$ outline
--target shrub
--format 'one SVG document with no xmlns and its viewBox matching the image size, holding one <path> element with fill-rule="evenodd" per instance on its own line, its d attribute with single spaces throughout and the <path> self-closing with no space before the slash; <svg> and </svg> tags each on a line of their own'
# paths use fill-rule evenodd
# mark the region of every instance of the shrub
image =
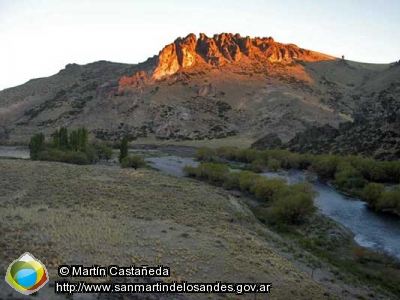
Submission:
<svg viewBox="0 0 400 300">
<path fill-rule="evenodd" d="M 47 149 L 45 150 L 40 152 L 37 159 L 40 160 L 46 161 L 63 162 L 65 163 L 82 165 L 90 164 L 90 162 L 88 158 L 85 153 L 78 151 L 77 152 L 73 151 L 64 151 L 57 149 Z"/>
<path fill-rule="evenodd" d="M 371 207 L 375 208 L 377 204 L 377 203 L 385 189 L 383 185 L 382 184 L 374 183 L 370 183 L 366 186 L 365 186 L 361 194 L 362 198 L 367 201 L 367 202 Z"/>
<path fill-rule="evenodd" d="M 113 155 L 113 149 L 110 148 L 104 144 L 100 143 L 99 144 L 95 144 L 95 148 L 96 154 L 99 160 L 107 160 L 107 161 L 111 159 Z"/>
<path fill-rule="evenodd" d="M 300 154 L 298 158 L 298 168 L 303 170 L 308 169 L 311 165 L 314 158 L 314 155 L 308 154 Z"/>
<path fill-rule="evenodd" d="M 95 163 L 97 159 L 97 152 L 95 146 L 91 145 L 86 145 L 83 152 L 84 152 L 87 158 L 90 163 Z"/>
<path fill-rule="evenodd" d="M 400 161 L 394 161 L 392 162 L 381 162 L 380 164 L 383 171 L 382 170 L 379 172 L 384 173 L 385 177 L 378 181 L 384 181 L 389 182 L 387 181 L 394 182 L 400 182 Z"/>
<path fill-rule="evenodd" d="M 265 161 L 263 159 L 259 158 L 255 160 L 251 163 L 251 170 L 256 173 L 260 173 L 264 171 L 265 167 Z"/>
<path fill-rule="evenodd" d="M 201 163 L 198 167 L 198 172 L 197 177 L 199 177 L 208 181 L 215 184 L 222 184 L 225 179 L 225 175 L 226 177 L 229 172 L 229 168 L 225 165 L 223 164 L 207 163 Z"/>
<path fill-rule="evenodd" d="M 65 162 L 66 160 L 66 156 L 65 152 L 58 149 L 47 149 L 40 152 L 37 157 L 38 160 L 47 161 L 52 161 Z"/>
<path fill-rule="evenodd" d="M 389 191 L 384 191 L 381 196 L 377 202 L 376 207 L 377 210 L 392 210 L 396 211 L 400 214 L 400 192 L 395 190 L 391 190 Z"/>
<path fill-rule="evenodd" d="M 375 160 L 369 158 L 365 158 L 354 156 L 350 156 L 352 157 L 347 157 L 353 167 L 360 172 L 361 175 L 367 180 L 377 182 L 382 182 L 387 181 L 388 177 L 383 163 L 375 161 Z"/>
<path fill-rule="evenodd" d="M 346 190 L 350 190 L 356 188 L 362 188 L 365 186 L 366 182 L 361 176 L 361 175 L 356 169 L 352 167 L 350 163 L 346 162 L 342 162 L 337 166 L 337 170 L 334 176 L 335 176 L 335 184 L 339 189 Z"/>
<path fill-rule="evenodd" d="M 257 198 L 264 201 L 268 201 L 273 200 L 273 199 L 278 193 L 280 191 L 285 188 L 285 180 L 283 179 L 276 178 L 270 179 L 259 177 L 255 182 L 249 189 L 252 194 Z"/>
<path fill-rule="evenodd" d="M 215 156 L 215 151 L 209 148 L 205 147 L 202 147 L 198 149 L 197 150 L 194 154 L 194 157 L 201 161 L 208 157 Z"/>
<path fill-rule="evenodd" d="M 241 171 L 239 177 L 239 187 L 241 191 L 250 191 L 250 189 L 260 177 L 260 176 L 252 172 L 246 171 Z"/>
<path fill-rule="evenodd" d="M 135 170 L 138 168 L 142 168 L 146 166 L 146 164 L 143 158 L 143 157 L 135 155 L 133 156 L 127 156 L 122 159 L 121 164 L 123 168 L 134 168 Z"/>
<path fill-rule="evenodd" d="M 234 189 L 238 189 L 240 188 L 239 179 L 240 181 L 241 172 L 231 172 L 225 176 L 225 181 L 224 179 L 223 186 L 224 188 L 229 190 Z"/>
<path fill-rule="evenodd" d="M 309 194 L 312 198 L 313 200 L 318 194 L 319 193 L 315 190 L 313 188 L 312 184 L 311 184 L 307 182 L 300 182 L 291 186 L 291 192 L 296 193 L 305 193 Z"/>
<path fill-rule="evenodd" d="M 262 158 L 261 153 L 261 151 L 253 149 L 243 149 L 245 150 L 240 150 L 237 154 L 237 160 L 247 163 L 251 163 L 255 160 L 259 158 Z"/>
<path fill-rule="evenodd" d="M 296 224 L 304 222 L 307 217 L 308 217 L 316 211 L 313 201 L 312 196 L 307 193 L 299 193 L 287 192 L 284 197 L 280 197 L 273 202 L 269 211 L 268 216 L 270 217 L 270 221 L 276 223 L 289 223 Z"/>
<path fill-rule="evenodd" d="M 239 155 L 240 149 L 236 147 L 231 147 L 227 146 L 225 147 L 221 147 L 215 150 L 216 154 L 216 155 L 222 158 L 224 158 L 231 161 L 237 160 L 237 159 Z"/>
<path fill-rule="evenodd" d="M 194 166 L 190 166 L 188 165 L 186 166 L 185 166 L 183 170 L 186 175 L 190 177 L 198 177 L 198 168 Z"/>
<path fill-rule="evenodd" d="M 334 178 L 334 173 L 335 175 L 337 165 L 339 160 L 337 156 L 329 155 L 323 155 L 319 156 L 316 156 L 314 160 L 313 161 L 312 166 L 313 168 L 319 176 L 325 179 L 329 179 Z"/>
<path fill-rule="evenodd" d="M 83 165 L 89 164 L 91 163 L 85 153 L 84 153 L 80 151 L 66 151 L 65 154 L 65 160 L 64 162 L 72 164 Z"/>
<path fill-rule="evenodd" d="M 281 163 L 277 159 L 271 158 L 270 158 L 267 163 L 267 166 L 269 170 L 274 171 L 278 171 L 281 167 Z"/>
</svg>

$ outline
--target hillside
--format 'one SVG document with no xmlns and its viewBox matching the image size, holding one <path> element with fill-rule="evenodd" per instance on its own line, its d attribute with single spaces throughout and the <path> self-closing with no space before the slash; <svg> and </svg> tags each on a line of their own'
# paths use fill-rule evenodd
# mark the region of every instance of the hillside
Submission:
<svg viewBox="0 0 400 300">
<path fill-rule="evenodd" d="M 297 133 L 290 141 L 283 145 L 275 135 L 267 135 L 254 143 L 253 148 L 263 149 L 270 148 L 285 148 L 295 152 L 321 154 L 324 153 L 329 153 L 341 155 L 362 155 L 384 160 L 395 160 L 400 158 L 400 78 L 400 66 L 398 63 L 383 71 L 376 78 L 372 78 L 360 89 L 357 97 L 360 101 L 359 110 L 356 112 L 354 121 L 341 123 L 337 129 L 327 124 L 323 126 L 313 126 L 302 132 Z"/>
<path fill-rule="evenodd" d="M 36 299 L 168 299 L 265 299 L 369 299 L 396 299 L 396 296 L 360 281 L 352 274 L 340 272 L 338 268 L 304 250 L 296 241 L 280 235 L 260 223 L 246 205 L 247 196 L 233 196 L 226 191 L 203 183 L 185 178 L 177 178 L 150 170 L 122 169 L 113 165 L 79 166 L 61 163 L 0 159 L 0 200 L 3 207 L 0 211 L 1 227 L 0 271 L 5 274 L 9 262 L 15 259 L 15 254 L 28 251 L 38 257 L 47 267 L 51 283 L 35 294 Z M 54 294 L 54 280 L 61 280 L 56 274 L 58 266 L 63 264 L 99 265 L 104 266 L 117 264 L 121 266 L 140 265 L 156 266 L 161 265 L 171 268 L 171 276 L 162 280 L 167 282 L 182 281 L 208 283 L 221 282 L 272 283 L 271 295 L 249 293 L 240 295 L 222 293 L 169 295 L 164 298 L 164 294 L 74 294 Z M 347 230 L 334 226 L 334 222 L 317 218 L 311 226 L 307 225 L 307 232 L 324 232 L 324 241 L 330 245 L 339 241 L 341 245 L 348 243 L 349 235 Z M 0 280 L 0 299 L 24 299 L 2 280 Z M 91 282 L 107 282 L 110 278 L 67 278 Z M 129 283 L 150 278 L 127 278 L 110 279 Z M 341 250 L 339 257 L 348 255 Z M 312 271 L 317 265 L 319 270 Z"/>
<path fill-rule="evenodd" d="M 337 127 L 340 122 L 352 120 L 354 115 L 360 113 L 372 115 L 380 112 L 378 103 L 384 103 L 380 94 L 399 78 L 399 68 L 386 65 L 374 65 L 346 61 L 323 54 L 300 48 L 292 44 L 281 44 L 270 38 L 253 38 L 224 33 L 210 37 L 200 33 L 199 39 L 193 34 L 178 39 L 163 48 L 159 54 L 136 66 L 102 61 L 85 65 L 69 64 L 57 74 L 50 77 L 32 80 L 20 86 L 0 91 L 0 143 L 26 142 L 32 133 L 39 131 L 49 134 L 58 126 L 86 126 L 94 137 L 110 140 L 117 140 L 124 134 L 129 134 L 132 139 L 147 137 L 159 139 L 180 140 L 196 140 L 222 138 L 232 136 L 240 138 L 246 136 L 254 140 L 274 131 L 284 141 L 288 141 L 298 133 L 312 127 L 327 124 Z M 386 105 L 398 105 L 392 101 Z"/>
</svg>

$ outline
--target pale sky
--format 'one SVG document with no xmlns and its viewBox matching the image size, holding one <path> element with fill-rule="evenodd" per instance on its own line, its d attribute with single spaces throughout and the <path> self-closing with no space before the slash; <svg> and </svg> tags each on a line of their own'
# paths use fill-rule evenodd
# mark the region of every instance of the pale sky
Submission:
<svg viewBox="0 0 400 300">
<path fill-rule="evenodd" d="M 296 44 L 301 47 L 339 57 L 343 54 L 350 60 L 375 63 L 389 63 L 400 59 L 400 0 L 337 0 L 333 1 L 319 0 L 190 0 L 107 0 L 0 0 L 0 90 L 9 87 L 21 84 L 31 79 L 53 75 L 70 63 L 84 64 L 99 60 L 129 63 L 139 63 L 156 54 L 167 44 L 192 32 L 196 34 L 203 32 L 210 36 L 223 32 L 239 33 L 243 36 L 272 37 L 279 42 Z"/>
</svg>

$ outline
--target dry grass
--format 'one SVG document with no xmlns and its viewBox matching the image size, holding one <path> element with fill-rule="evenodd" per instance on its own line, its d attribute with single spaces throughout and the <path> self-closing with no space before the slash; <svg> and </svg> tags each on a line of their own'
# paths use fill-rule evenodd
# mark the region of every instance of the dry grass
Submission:
<svg viewBox="0 0 400 300">
<path fill-rule="evenodd" d="M 43 261 L 49 268 L 53 280 L 57 265 L 62 264 L 104 265 L 115 264 L 126 266 L 133 264 L 163 265 L 171 267 L 173 279 L 203 282 L 212 282 L 219 280 L 230 282 L 273 282 L 273 291 L 268 299 L 329 299 L 324 293 L 324 288 L 309 279 L 308 275 L 295 268 L 292 264 L 275 253 L 272 241 L 276 238 L 274 234 L 263 229 L 253 218 L 231 201 L 225 192 L 202 183 L 186 179 L 178 179 L 147 170 L 135 171 L 103 166 L 78 166 L 55 163 L 8 160 L 0 160 L 0 238 L 2 245 L 0 270 L 4 272 L 8 263 L 27 250 Z M 239 299 L 253 299 L 254 295 L 246 295 Z M 267 243 L 265 234 L 270 235 Z"/>
</svg>

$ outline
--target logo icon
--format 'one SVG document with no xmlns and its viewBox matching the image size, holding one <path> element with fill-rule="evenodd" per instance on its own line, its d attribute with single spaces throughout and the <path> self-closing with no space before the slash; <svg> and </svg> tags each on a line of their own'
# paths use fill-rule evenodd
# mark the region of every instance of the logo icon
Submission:
<svg viewBox="0 0 400 300">
<path fill-rule="evenodd" d="M 31 294 L 37 291 L 45 285 L 49 280 L 48 274 L 46 269 L 44 265 L 38 260 L 33 257 L 30 253 L 27 252 L 22 255 L 9 266 L 5 279 L 7 283 L 17 291 L 25 295 Z"/>
</svg>

